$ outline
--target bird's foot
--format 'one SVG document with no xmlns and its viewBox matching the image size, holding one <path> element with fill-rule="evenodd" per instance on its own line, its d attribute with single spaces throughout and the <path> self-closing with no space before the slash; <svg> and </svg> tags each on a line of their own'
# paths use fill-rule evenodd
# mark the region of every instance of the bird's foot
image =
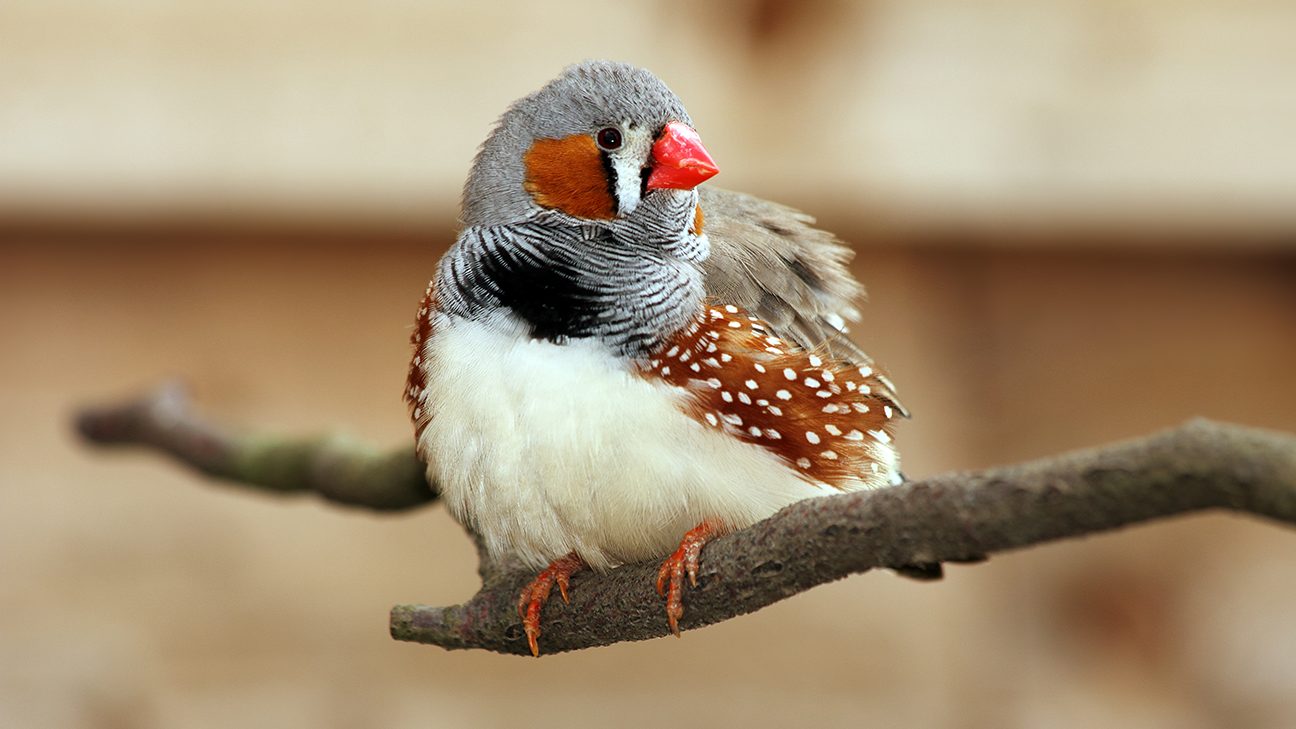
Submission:
<svg viewBox="0 0 1296 729">
<path fill-rule="evenodd" d="M 540 626 L 540 613 L 550 595 L 553 586 L 557 583 L 563 603 L 568 603 L 568 587 L 571 575 L 584 568 L 587 564 L 574 552 L 554 561 L 520 592 L 518 604 L 518 612 L 523 622 L 523 627 L 533 656 L 539 657 L 538 639 L 541 633 Z"/>
<path fill-rule="evenodd" d="M 700 553 L 702 548 L 708 541 L 721 533 L 721 529 L 715 522 L 704 521 L 684 535 L 677 550 L 663 562 L 659 570 L 656 586 L 659 595 L 666 598 L 666 609 L 669 626 L 672 633 L 679 637 L 678 619 L 684 614 L 682 602 L 683 583 L 686 574 L 691 586 L 696 587 Z"/>
</svg>

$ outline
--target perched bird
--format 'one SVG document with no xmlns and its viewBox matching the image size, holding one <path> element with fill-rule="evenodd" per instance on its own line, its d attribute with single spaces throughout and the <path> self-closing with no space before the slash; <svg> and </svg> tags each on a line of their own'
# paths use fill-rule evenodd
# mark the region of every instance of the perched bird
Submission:
<svg viewBox="0 0 1296 729">
<path fill-rule="evenodd" d="M 417 450 L 453 515 L 480 535 L 493 558 L 514 555 L 540 573 L 519 597 L 519 609 L 532 652 L 537 655 L 541 609 L 556 584 L 565 601 L 572 572 L 665 557 L 657 581 L 671 630 L 677 634 L 686 577 L 695 585 L 700 551 L 707 539 L 754 524 L 799 499 L 894 484 L 900 481 L 891 425 L 905 414 L 888 379 L 844 333 L 862 288 L 844 268 L 850 252 L 802 213 L 743 194 L 698 186 L 718 172 L 681 101 L 652 73 L 630 65 L 598 61 L 575 65 L 505 111 L 474 161 L 463 195 L 462 232 L 439 263 L 418 312 L 406 396 L 415 426 Z"/>
</svg>

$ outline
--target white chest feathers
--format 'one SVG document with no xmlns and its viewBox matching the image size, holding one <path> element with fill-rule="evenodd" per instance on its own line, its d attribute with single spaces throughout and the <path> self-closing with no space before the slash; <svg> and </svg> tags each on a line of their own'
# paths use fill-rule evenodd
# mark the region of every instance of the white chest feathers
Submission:
<svg viewBox="0 0 1296 729">
<path fill-rule="evenodd" d="M 698 424 L 679 408 L 680 389 L 643 379 L 596 342 L 579 339 L 563 345 L 533 340 L 510 328 L 457 319 L 441 319 L 421 352 L 427 390 L 421 405 L 432 415 L 416 445 L 452 514 L 482 534 L 492 555 L 515 554 L 535 569 L 574 550 L 594 569 L 665 556 L 676 546 L 683 533 L 705 519 L 717 520 L 733 528 L 743 528 L 798 500 L 837 491 L 804 480 L 772 453 Z"/>
</svg>

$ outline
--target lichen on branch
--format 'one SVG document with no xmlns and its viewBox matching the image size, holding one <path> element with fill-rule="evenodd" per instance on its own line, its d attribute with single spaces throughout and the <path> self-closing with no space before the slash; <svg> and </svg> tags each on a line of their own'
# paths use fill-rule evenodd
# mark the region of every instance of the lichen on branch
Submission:
<svg viewBox="0 0 1296 729">
<path fill-rule="evenodd" d="M 76 417 L 76 429 L 89 442 L 107 446 L 140 446 L 161 452 L 202 473 L 245 488 L 278 493 L 314 493 L 335 503 L 379 510 L 404 510 L 435 501 L 437 491 L 426 482 L 423 465 L 417 460 L 412 448 L 383 452 L 338 435 L 307 438 L 289 438 L 235 432 L 210 422 L 193 411 L 185 386 L 172 381 L 130 401 L 99 407 L 84 408 Z"/>
</svg>

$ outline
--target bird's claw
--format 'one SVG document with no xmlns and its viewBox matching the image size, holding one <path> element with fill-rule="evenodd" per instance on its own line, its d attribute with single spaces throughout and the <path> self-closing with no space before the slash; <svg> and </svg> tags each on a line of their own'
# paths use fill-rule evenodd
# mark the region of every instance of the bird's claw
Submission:
<svg viewBox="0 0 1296 729">
<path fill-rule="evenodd" d="M 563 603 L 569 604 L 568 589 L 571 575 L 586 566 L 584 561 L 573 552 L 553 562 L 522 590 L 519 597 L 517 607 L 532 655 L 538 657 L 539 653 L 538 639 L 541 633 L 540 622 L 541 612 L 551 593 L 553 586 L 557 583 Z"/>
<path fill-rule="evenodd" d="M 684 613 L 682 599 L 684 578 L 687 576 L 690 586 L 697 588 L 700 554 L 703 546 L 718 533 L 718 528 L 710 522 L 705 521 L 685 534 L 678 548 L 662 563 L 657 576 L 656 587 L 658 594 L 666 599 L 666 610 L 669 629 L 676 637 L 680 637 L 678 622 Z"/>
</svg>

